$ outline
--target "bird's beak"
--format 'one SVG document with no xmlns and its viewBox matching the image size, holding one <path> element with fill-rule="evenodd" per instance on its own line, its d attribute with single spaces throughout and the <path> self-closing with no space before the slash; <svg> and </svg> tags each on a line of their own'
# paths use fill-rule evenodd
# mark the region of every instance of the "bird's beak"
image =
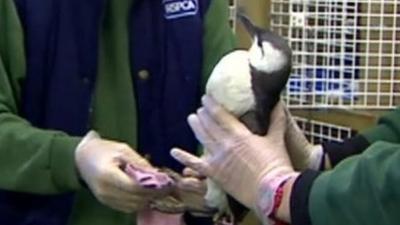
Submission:
<svg viewBox="0 0 400 225">
<path fill-rule="evenodd" d="M 238 19 L 243 25 L 252 38 L 254 38 L 257 34 L 257 29 L 256 27 L 247 16 L 240 12 L 238 12 L 237 17 Z"/>
</svg>

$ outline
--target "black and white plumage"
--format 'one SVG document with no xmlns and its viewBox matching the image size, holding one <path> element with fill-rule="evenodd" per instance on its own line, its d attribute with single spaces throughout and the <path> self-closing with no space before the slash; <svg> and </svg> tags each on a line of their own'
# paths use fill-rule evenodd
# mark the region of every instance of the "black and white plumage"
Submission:
<svg viewBox="0 0 400 225">
<path fill-rule="evenodd" d="M 280 99 L 280 95 L 286 84 L 290 74 L 292 65 L 292 55 L 291 50 L 286 41 L 281 37 L 268 30 L 265 30 L 255 26 L 247 17 L 241 14 L 237 17 L 242 23 L 253 38 L 253 43 L 249 50 L 237 50 L 230 53 L 223 57 L 214 69 L 206 85 L 206 93 L 238 118 L 247 126 L 249 130 L 258 135 L 267 135 L 271 112 Z M 227 210 L 228 200 L 225 194 L 216 184 L 209 180 L 208 183 L 208 192 L 206 196 L 207 201 L 211 207 L 217 208 L 221 211 Z"/>
</svg>

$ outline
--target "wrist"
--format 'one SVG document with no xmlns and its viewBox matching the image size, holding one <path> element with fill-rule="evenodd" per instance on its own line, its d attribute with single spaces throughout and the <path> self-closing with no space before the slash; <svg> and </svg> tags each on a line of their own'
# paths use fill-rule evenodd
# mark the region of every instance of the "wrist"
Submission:
<svg viewBox="0 0 400 225">
<path fill-rule="evenodd" d="M 317 170 L 321 170 L 322 167 L 323 169 L 324 163 L 324 156 L 325 156 L 322 145 L 313 145 L 309 147 L 309 152 L 311 152 L 310 157 L 310 161 L 308 167 L 310 169 Z"/>
<path fill-rule="evenodd" d="M 91 130 L 82 138 L 78 144 L 75 149 L 75 154 L 83 149 L 88 143 L 89 142 L 94 139 L 99 139 L 101 138 L 97 132 L 92 130 Z"/>
<path fill-rule="evenodd" d="M 295 180 L 295 178 L 300 174 L 291 170 L 283 170 L 269 173 L 262 178 L 258 186 L 258 190 L 257 199 L 255 205 L 255 212 L 263 222 L 266 222 L 270 217 L 274 217 L 279 216 L 283 212 L 279 212 L 280 207 L 282 207 L 282 201 L 287 201 L 288 197 L 284 194 L 280 200 L 277 195 L 278 191 L 283 187 L 285 192 L 286 185 L 287 181 Z"/>
</svg>

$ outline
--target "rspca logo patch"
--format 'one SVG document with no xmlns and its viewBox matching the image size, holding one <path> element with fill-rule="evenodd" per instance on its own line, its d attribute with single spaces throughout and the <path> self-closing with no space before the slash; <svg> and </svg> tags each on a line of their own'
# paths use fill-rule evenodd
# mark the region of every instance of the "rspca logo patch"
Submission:
<svg viewBox="0 0 400 225">
<path fill-rule="evenodd" d="M 163 3 L 165 11 L 165 18 L 169 20 L 174 19 L 196 15 L 198 12 L 199 5 L 198 4 L 198 0 L 163 0 Z"/>
</svg>

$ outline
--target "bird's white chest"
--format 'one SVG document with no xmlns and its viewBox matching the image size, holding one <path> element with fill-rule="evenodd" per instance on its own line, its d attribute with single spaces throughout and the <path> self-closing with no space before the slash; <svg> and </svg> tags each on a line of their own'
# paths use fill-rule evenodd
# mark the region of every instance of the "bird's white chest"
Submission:
<svg viewBox="0 0 400 225">
<path fill-rule="evenodd" d="M 214 69 L 206 85 L 206 93 L 215 99 L 220 104 L 234 115 L 239 117 L 251 109 L 254 109 L 255 101 L 251 85 L 251 78 L 249 62 L 249 55 L 248 51 L 238 50 L 230 53 L 221 59 Z"/>
</svg>

